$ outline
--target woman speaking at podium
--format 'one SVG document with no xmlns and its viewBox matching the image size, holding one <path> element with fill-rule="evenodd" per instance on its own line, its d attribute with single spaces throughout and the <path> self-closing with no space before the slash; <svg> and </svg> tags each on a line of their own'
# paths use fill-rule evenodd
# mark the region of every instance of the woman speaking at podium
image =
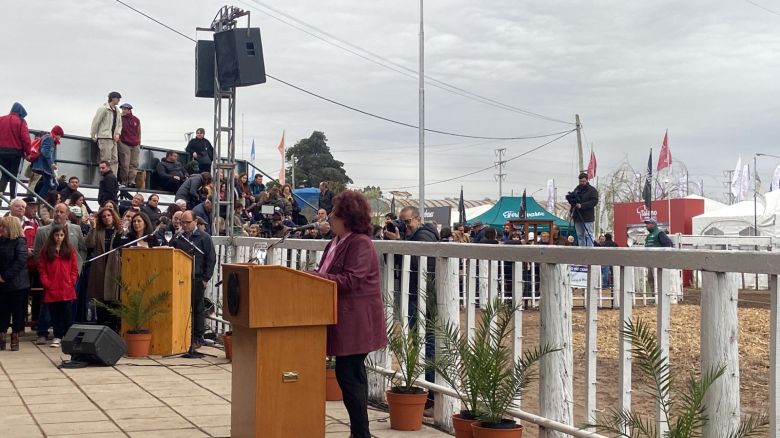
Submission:
<svg viewBox="0 0 780 438">
<path fill-rule="evenodd" d="M 334 198 L 330 222 L 335 238 L 326 246 L 321 264 L 315 275 L 337 282 L 338 300 L 338 323 L 328 327 L 327 340 L 327 355 L 336 357 L 335 371 L 337 380 L 342 391 L 344 404 L 349 414 L 352 438 L 370 438 L 367 409 L 368 391 L 366 370 L 364 362 L 368 353 L 383 348 L 387 343 L 384 305 L 380 290 L 380 277 L 378 256 L 370 237 L 372 229 L 369 204 L 361 193 L 354 191 L 345 191 Z"/>
</svg>

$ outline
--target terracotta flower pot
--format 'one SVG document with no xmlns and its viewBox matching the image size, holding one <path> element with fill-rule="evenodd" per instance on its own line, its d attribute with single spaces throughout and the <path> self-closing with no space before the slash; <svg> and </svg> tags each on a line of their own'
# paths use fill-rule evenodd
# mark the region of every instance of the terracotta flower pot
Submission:
<svg viewBox="0 0 780 438">
<path fill-rule="evenodd" d="M 337 381 L 335 373 L 335 369 L 326 369 L 326 401 L 339 401 L 343 399 L 342 391 Z"/>
<path fill-rule="evenodd" d="M 232 333 L 228 332 L 227 333 L 223 335 L 223 342 L 225 355 L 226 359 L 231 360 L 232 360 Z"/>
<path fill-rule="evenodd" d="M 399 393 L 388 390 L 386 396 L 389 407 L 391 429 L 395 430 L 410 431 L 420 430 L 422 426 L 422 422 L 427 396 L 427 390 L 417 394 Z"/>
<path fill-rule="evenodd" d="M 149 352 L 152 335 L 150 332 L 138 333 L 134 333 L 126 332 L 124 336 L 127 346 L 127 357 L 143 357 L 148 356 Z"/>
<path fill-rule="evenodd" d="M 515 424 L 513 426 L 508 424 L 506 428 L 491 428 L 483 427 L 481 422 L 476 422 L 471 425 L 473 432 L 473 438 L 522 438 L 523 426 Z"/>
<path fill-rule="evenodd" d="M 479 420 L 474 419 L 462 418 L 461 414 L 457 414 L 452 416 L 453 425 L 455 432 L 455 438 L 474 438 L 473 431 L 471 425 Z"/>
</svg>

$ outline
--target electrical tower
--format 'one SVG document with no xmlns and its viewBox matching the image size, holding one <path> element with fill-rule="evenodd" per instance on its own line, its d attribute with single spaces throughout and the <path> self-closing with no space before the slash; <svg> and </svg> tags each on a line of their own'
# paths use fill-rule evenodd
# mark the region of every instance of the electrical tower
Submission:
<svg viewBox="0 0 780 438">
<path fill-rule="evenodd" d="M 727 189 L 724 195 L 727 205 L 731 205 L 735 203 L 735 198 L 731 190 L 732 180 L 734 174 L 734 170 L 723 170 L 722 173 L 725 179 L 723 186 Z"/>
<path fill-rule="evenodd" d="M 499 160 L 494 163 L 498 169 L 498 173 L 494 175 L 499 184 L 499 199 L 503 196 L 503 182 L 505 179 L 507 174 L 503 172 L 506 161 L 502 159 L 506 152 L 506 148 L 495 148 L 495 153 Z"/>
</svg>

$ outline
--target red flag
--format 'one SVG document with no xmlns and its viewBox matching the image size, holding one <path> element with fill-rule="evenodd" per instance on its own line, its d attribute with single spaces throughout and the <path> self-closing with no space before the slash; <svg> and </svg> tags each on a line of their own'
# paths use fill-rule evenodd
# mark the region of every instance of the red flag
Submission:
<svg viewBox="0 0 780 438">
<path fill-rule="evenodd" d="M 661 170 L 672 165 L 672 158 L 668 143 L 668 130 L 665 134 L 663 142 L 661 148 L 657 165 L 657 171 Z"/>
<path fill-rule="evenodd" d="M 588 180 L 595 178 L 597 169 L 597 163 L 594 151 L 592 149 L 589 161 L 587 170 Z"/>
<path fill-rule="evenodd" d="M 280 142 L 277 148 L 280 154 L 281 160 L 281 165 L 279 173 L 278 178 L 280 185 L 285 185 L 285 134 L 283 130 L 283 134 Z"/>
</svg>

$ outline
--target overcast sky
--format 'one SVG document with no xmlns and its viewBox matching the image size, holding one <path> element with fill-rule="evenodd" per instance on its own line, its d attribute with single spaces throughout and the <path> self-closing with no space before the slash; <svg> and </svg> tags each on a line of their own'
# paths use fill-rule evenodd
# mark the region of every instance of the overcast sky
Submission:
<svg viewBox="0 0 780 438">
<path fill-rule="evenodd" d="M 636 170 L 645 168 L 649 148 L 654 147 L 654 162 L 665 130 L 669 130 L 672 159 L 685 163 L 693 180 L 703 179 L 708 196 L 722 197 L 722 170 L 733 169 L 740 153 L 746 162 L 757 152 L 780 154 L 777 119 L 780 114 L 780 16 L 743 0 L 626 2 L 622 1 L 577 2 L 552 0 L 543 2 L 446 0 L 425 2 L 425 71 L 431 78 L 515 107 L 573 123 L 575 113 L 582 115 L 586 161 L 591 143 L 595 148 L 600 176 L 606 176 L 627 159 Z M 70 134 L 87 135 L 92 116 L 111 90 L 119 91 L 143 123 L 143 144 L 184 149 L 184 133 L 201 126 L 212 136 L 212 100 L 194 98 L 194 44 L 113 0 L 45 1 L 2 2 L 3 65 L 0 69 L 0 110 L 19 100 L 27 107 L 30 128 L 47 129 L 57 122 Z M 418 83 L 414 74 L 404 75 L 361 58 L 270 17 L 269 12 L 298 27 L 304 26 L 267 9 L 267 5 L 339 39 L 415 71 L 418 65 L 419 1 L 358 1 L 240 0 L 232 5 L 251 10 L 252 25 L 261 27 L 267 72 L 320 95 L 382 116 L 416 125 L 418 118 Z M 266 84 L 238 89 L 238 137 L 248 159 L 251 140 L 257 144 L 256 165 L 275 175 L 281 162 L 275 149 L 284 130 L 288 147 L 315 130 L 324 131 L 335 158 L 341 160 L 357 186 L 379 185 L 384 190 L 403 188 L 417 194 L 418 131 L 354 113 L 271 80 Z M 485 137 L 516 137 L 566 131 L 572 126 L 487 105 L 440 89 L 426 85 L 426 128 Z M 485 168 L 496 160 L 494 149 L 506 147 L 506 157 L 518 156 L 548 139 L 504 141 L 477 140 L 427 133 L 426 181 L 435 182 Z M 561 196 L 576 184 L 576 136 L 572 134 L 507 165 L 504 193 L 538 190 L 554 177 Z M 173 1 L 125 0 L 129 4 L 194 38 L 210 39 L 212 35 L 194 29 L 208 26 L 223 2 L 203 0 Z M 427 199 L 456 196 L 462 183 L 467 199 L 498 196 L 493 170 L 426 188 Z M 766 182 L 780 159 L 759 158 L 759 171 Z M 756 0 L 757 4 L 780 13 L 780 3 L 774 0 Z"/>
</svg>

